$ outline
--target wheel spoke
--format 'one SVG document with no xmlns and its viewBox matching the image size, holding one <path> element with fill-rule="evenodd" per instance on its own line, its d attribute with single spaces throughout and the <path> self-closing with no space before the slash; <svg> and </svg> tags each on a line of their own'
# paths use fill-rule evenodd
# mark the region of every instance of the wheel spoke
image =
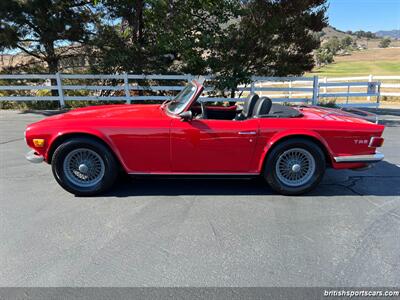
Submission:
<svg viewBox="0 0 400 300">
<path fill-rule="evenodd" d="M 311 153 L 306 150 L 302 148 L 294 148 L 285 151 L 280 155 L 276 164 L 276 173 L 280 181 L 285 184 L 292 187 L 300 186 L 306 183 L 310 180 L 314 173 L 315 169 L 315 160 Z"/>
<path fill-rule="evenodd" d="M 90 149 L 83 148 L 79 148 L 71 151 L 66 157 L 64 161 L 63 166 L 64 173 L 69 181 L 74 184 L 81 187 L 88 187 L 96 185 L 104 177 L 105 171 L 105 166 L 103 160 L 99 154 L 94 151 Z"/>
</svg>

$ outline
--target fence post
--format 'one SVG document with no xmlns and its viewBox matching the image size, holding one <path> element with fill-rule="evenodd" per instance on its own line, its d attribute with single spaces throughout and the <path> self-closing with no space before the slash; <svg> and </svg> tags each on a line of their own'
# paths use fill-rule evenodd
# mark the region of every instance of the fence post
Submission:
<svg viewBox="0 0 400 300">
<path fill-rule="evenodd" d="M 323 89 L 323 92 L 326 93 L 327 93 L 327 86 L 325 85 Z M 325 76 L 323 79 L 323 83 L 325 83 L 326 85 L 327 81 L 327 77 Z"/>
<path fill-rule="evenodd" d="M 129 86 L 128 73 L 126 72 L 125 71 L 123 75 L 124 77 L 124 87 L 126 100 L 126 104 L 131 104 L 130 95 Z"/>
<path fill-rule="evenodd" d="M 378 88 L 377 86 L 378 94 L 376 101 L 376 109 L 378 109 L 380 104 L 381 87 L 381 82 L 378 82 Z"/>
<path fill-rule="evenodd" d="M 255 79 L 253 75 L 251 78 L 250 93 L 254 93 L 255 91 Z"/>
<path fill-rule="evenodd" d="M 313 92 L 312 101 L 312 105 L 316 105 L 318 103 L 318 99 L 319 95 L 318 96 L 319 87 L 318 76 L 314 76 L 313 79 Z"/>
<path fill-rule="evenodd" d="M 65 106 L 64 95 L 62 85 L 62 81 L 60 72 L 57 72 L 56 75 L 57 87 L 59 100 L 60 104 L 60 108 L 64 108 Z"/>
<path fill-rule="evenodd" d="M 289 81 L 289 99 L 292 98 L 292 81 Z"/>
<path fill-rule="evenodd" d="M 368 82 L 372 82 L 373 80 L 373 76 L 371 73 L 368 78 Z M 371 97 L 369 95 L 367 98 L 368 101 L 371 101 Z"/>
</svg>

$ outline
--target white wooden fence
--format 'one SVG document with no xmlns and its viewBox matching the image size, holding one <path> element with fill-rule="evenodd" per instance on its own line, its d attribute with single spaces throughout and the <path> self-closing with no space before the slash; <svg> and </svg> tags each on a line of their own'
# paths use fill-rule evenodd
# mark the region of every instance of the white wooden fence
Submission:
<svg viewBox="0 0 400 300">
<path fill-rule="evenodd" d="M 162 75 L 112 74 L 58 74 L 38 74 L 0 75 L 0 101 L 58 101 L 61 107 L 65 106 L 65 101 L 123 101 L 127 103 L 150 100 L 167 100 L 183 88 L 184 84 L 197 76 L 188 74 L 184 75 Z M 381 83 L 372 81 L 372 76 L 366 80 L 362 77 L 326 79 L 320 80 L 317 76 L 309 77 L 263 77 L 253 76 L 250 85 L 239 86 L 234 98 L 220 97 L 215 97 L 210 94 L 214 89 L 212 85 L 213 76 L 203 76 L 205 80 L 205 90 L 200 100 L 213 102 L 218 101 L 245 101 L 246 95 L 250 92 L 256 92 L 263 96 L 270 96 L 274 102 L 297 102 L 315 104 L 324 98 L 346 99 L 336 103 L 341 106 L 377 107 L 379 103 Z M 51 90 L 57 90 L 57 96 L 49 96 Z M 356 82 L 353 80 L 365 80 Z"/>
<path fill-rule="evenodd" d="M 325 77 L 320 78 L 320 82 L 326 83 L 331 82 L 344 82 L 365 81 L 372 82 L 377 81 L 381 82 L 381 91 L 380 95 L 390 97 L 400 97 L 400 75 L 392 76 L 379 76 L 371 74 L 367 76 L 349 77 L 337 77 L 333 78 Z"/>
</svg>

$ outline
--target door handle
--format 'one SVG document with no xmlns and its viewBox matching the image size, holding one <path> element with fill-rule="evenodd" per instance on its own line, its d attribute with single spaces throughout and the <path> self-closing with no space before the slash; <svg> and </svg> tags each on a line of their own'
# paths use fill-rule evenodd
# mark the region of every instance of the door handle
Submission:
<svg viewBox="0 0 400 300">
<path fill-rule="evenodd" d="M 237 133 L 240 135 L 255 135 L 258 133 L 255 131 L 241 131 Z"/>
</svg>

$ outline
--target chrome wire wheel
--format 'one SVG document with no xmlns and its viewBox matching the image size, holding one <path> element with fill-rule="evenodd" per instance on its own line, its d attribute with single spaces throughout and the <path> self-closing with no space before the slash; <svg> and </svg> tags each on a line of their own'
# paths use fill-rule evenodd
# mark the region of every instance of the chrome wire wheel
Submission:
<svg viewBox="0 0 400 300">
<path fill-rule="evenodd" d="M 279 180 L 284 184 L 291 187 L 298 187 L 303 185 L 309 182 L 313 175 L 315 171 L 316 165 L 315 160 L 311 153 L 306 150 L 302 148 L 293 148 L 288 150 L 287 150 L 280 155 L 277 161 L 275 166 L 276 174 Z"/>
<path fill-rule="evenodd" d="M 90 149 L 84 148 L 79 148 L 71 151 L 65 158 L 63 164 L 63 170 L 66 177 L 70 182 L 77 186 L 82 187 L 90 187 L 94 186 L 100 182 L 104 176 L 105 172 L 105 165 L 103 160 L 99 154 L 94 151 Z"/>
</svg>

